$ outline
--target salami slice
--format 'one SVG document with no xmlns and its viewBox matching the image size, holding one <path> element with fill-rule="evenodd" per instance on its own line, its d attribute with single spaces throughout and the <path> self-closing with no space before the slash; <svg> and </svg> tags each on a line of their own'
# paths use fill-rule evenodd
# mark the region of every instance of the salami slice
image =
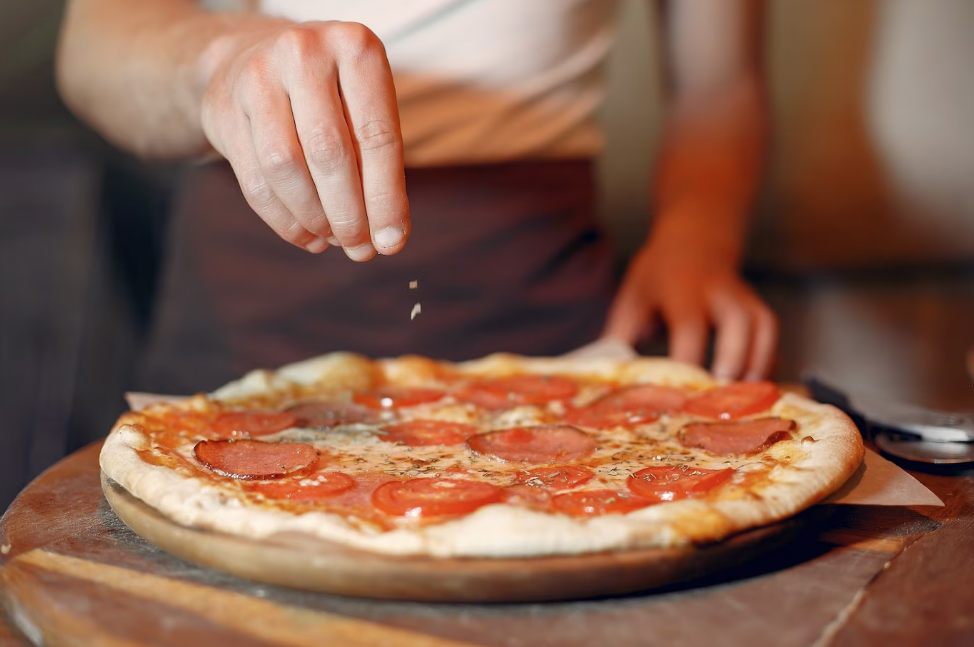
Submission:
<svg viewBox="0 0 974 647">
<path fill-rule="evenodd" d="M 316 474 L 310 474 L 306 478 L 295 480 L 253 483 L 247 489 L 252 492 L 260 493 L 269 499 L 311 502 L 318 500 L 328 499 L 349 490 L 355 485 L 355 481 L 349 476 L 340 472 L 320 472 Z"/>
<path fill-rule="evenodd" d="M 465 442 L 468 437 L 476 434 L 476 429 L 465 424 L 441 421 L 427 420 L 415 420 L 384 427 L 385 435 L 379 436 L 382 440 L 394 443 L 400 443 L 407 446 L 458 445 Z"/>
<path fill-rule="evenodd" d="M 592 479 L 594 474 L 590 469 L 573 466 L 563 465 L 561 466 L 541 467 L 519 471 L 515 475 L 515 481 L 520 484 L 543 488 L 566 489 L 578 486 Z"/>
<path fill-rule="evenodd" d="M 590 454 L 595 448 L 595 440 L 583 431 L 567 425 L 518 427 L 485 433 L 470 437 L 467 442 L 469 447 L 477 453 L 493 456 L 502 460 L 514 462 L 522 461 L 536 463 L 568 462 L 580 459 Z"/>
<path fill-rule="evenodd" d="M 617 427 L 631 428 L 656 421 L 662 414 L 679 409 L 686 402 L 686 397 L 682 391 L 672 388 L 646 384 L 614 391 L 604 396 L 587 407 L 571 410 L 565 414 L 565 421 L 580 426 L 601 429 L 609 429 Z"/>
<path fill-rule="evenodd" d="M 791 433 L 796 427 L 796 423 L 792 420 L 770 417 L 751 420 L 731 422 L 699 423 L 692 423 L 683 427 L 679 434 L 682 443 L 688 447 L 702 448 L 715 454 L 726 455 L 744 454 L 762 450 L 777 442 L 792 438 Z"/>
<path fill-rule="evenodd" d="M 554 509 L 573 516 L 594 516 L 608 514 L 624 514 L 653 504 L 651 500 L 633 496 L 626 492 L 619 492 L 615 490 L 592 490 L 571 492 L 555 496 L 553 500 Z"/>
<path fill-rule="evenodd" d="M 227 437 L 236 436 L 247 436 L 254 437 L 272 434 L 293 427 L 297 421 L 295 416 L 290 412 L 260 411 L 255 410 L 224 413 L 213 422 L 213 429 L 221 436 Z"/>
<path fill-rule="evenodd" d="M 674 388 L 647 384 L 643 384 L 613 391 L 596 401 L 595 406 L 650 410 L 663 413 L 680 409 L 688 399 L 683 391 Z"/>
<path fill-rule="evenodd" d="M 640 425 L 649 424 L 659 419 L 660 411 L 650 409 L 594 405 L 593 406 L 571 410 L 565 413 L 564 420 L 570 424 L 597 429 L 610 429 L 618 427 L 632 428 Z"/>
<path fill-rule="evenodd" d="M 380 422 L 381 418 L 377 411 L 361 405 L 343 402 L 309 401 L 292 406 L 288 410 L 296 419 L 296 426 L 308 428 L 321 428 L 328 429 L 339 426 L 362 423 L 363 424 L 374 424 Z"/>
<path fill-rule="evenodd" d="M 218 474 L 236 479 L 253 480 L 277 479 L 312 468 L 318 462 L 318 454 L 311 444 L 285 442 L 273 443 L 251 440 L 205 440 L 198 443 L 194 448 L 195 457 L 204 465 Z"/>
<path fill-rule="evenodd" d="M 578 392 L 578 386 L 573 380 L 559 376 L 531 375 L 523 375 L 491 380 L 484 380 L 467 385 L 456 393 L 457 398 L 487 409 L 504 409 L 524 405 L 542 405 L 552 401 L 570 399 Z"/>
<path fill-rule="evenodd" d="M 675 501 L 705 494 L 730 479 L 734 473 L 734 469 L 712 470 L 693 468 L 684 469 L 676 466 L 654 466 L 637 471 L 629 478 L 628 488 L 635 494 L 655 502 Z"/>
<path fill-rule="evenodd" d="M 766 411 L 779 399 L 780 394 L 776 386 L 771 382 L 763 381 L 761 382 L 737 382 L 709 389 L 692 398 L 684 405 L 683 410 L 693 415 L 730 420 Z"/>
<path fill-rule="evenodd" d="M 420 478 L 402 482 L 396 481 L 381 485 L 373 492 L 372 499 L 375 506 L 387 514 L 414 517 L 427 517 L 470 513 L 485 505 L 501 501 L 505 494 L 501 488 L 486 482 L 456 479 L 434 478 Z"/>
<path fill-rule="evenodd" d="M 445 392 L 437 389 L 405 387 L 386 387 L 375 391 L 358 392 L 352 397 L 355 402 L 373 409 L 393 409 L 403 407 L 409 407 L 438 401 L 445 396 Z"/>
</svg>

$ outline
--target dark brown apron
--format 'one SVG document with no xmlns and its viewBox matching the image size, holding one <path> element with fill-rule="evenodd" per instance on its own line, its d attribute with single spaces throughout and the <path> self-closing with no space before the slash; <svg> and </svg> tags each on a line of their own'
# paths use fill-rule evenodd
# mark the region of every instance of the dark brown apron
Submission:
<svg viewBox="0 0 974 647">
<path fill-rule="evenodd" d="M 413 222 L 411 238 L 402 253 L 357 265 L 335 248 L 313 256 L 280 240 L 248 207 L 226 163 L 194 168 L 183 181 L 173 221 L 163 288 L 140 387 L 159 392 L 185 393 L 214 388 L 254 368 L 276 366 L 333 351 L 352 351 L 375 357 L 416 353 L 442 359 L 463 360 L 501 351 L 532 355 L 560 354 L 596 338 L 602 326 L 612 290 L 609 254 L 593 218 L 595 192 L 592 163 L 588 161 L 560 161 L 407 170 L 407 185 Z M 409 316 L 418 302 L 422 310 L 412 321 Z"/>
</svg>

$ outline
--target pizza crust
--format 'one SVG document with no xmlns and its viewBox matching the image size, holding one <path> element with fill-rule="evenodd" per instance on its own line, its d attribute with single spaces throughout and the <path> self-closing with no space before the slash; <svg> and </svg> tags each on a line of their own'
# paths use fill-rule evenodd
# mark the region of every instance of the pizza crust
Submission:
<svg viewBox="0 0 974 647">
<path fill-rule="evenodd" d="M 624 515 L 608 515 L 583 519 L 534 511 L 505 504 L 489 505 L 459 519 L 429 526 L 382 531 L 354 524 L 337 514 L 319 511 L 300 514 L 248 505 L 211 483 L 143 460 L 140 456 L 152 443 L 139 425 L 140 414 L 125 414 L 106 440 L 100 459 L 103 472 L 122 487 L 178 524 L 209 529 L 260 540 L 282 533 L 299 532 L 323 540 L 385 554 L 449 557 L 522 557 L 675 546 L 719 540 L 739 531 L 786 518 L 817 502 L 842 485 L 858 467 L 864 451 L 857 428 L 840 410 L 787 393 L 773 406 L 772 414 L 797 420 L 802 439 L 775 444 L 751 462 L 761 482 L 749 488 L 723 488 L 718 496 L 653 505 Z M 645 383 L 702 388 L 716 383 L 703 369 L 651 357 L 621 361 L 524 358 L 504 354 L 455 365 L 413 357 L 374 362 L 349 354 L 333 354 L 270 371 L 256 371 L 215 391 L 210 397 L 220 402 L 236 402 L 283 393 L 300 393 L 300 388 L 368 388 L 389 381 L 399 384 L 418 383 L 445 372 L 498 378 L 520 372 L 596 376 L 624 383 Z M 770 472 L 760 470 L 764 455 L 779 461 Z M 202 403 L 193 400 L 177 406 L 189 409 Z"/>
</svg>

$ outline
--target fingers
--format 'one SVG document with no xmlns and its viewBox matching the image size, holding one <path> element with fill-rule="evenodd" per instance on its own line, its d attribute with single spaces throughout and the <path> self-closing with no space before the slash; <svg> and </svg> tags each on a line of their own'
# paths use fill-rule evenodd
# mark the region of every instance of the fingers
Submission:
<svg viewBox="0 0 974 647">
<path fill-rule="evenodd" d="M 612 303 L 603 331 L 602 336 L 620 340 L 630 345 L 634 345 L 643 335 L 648 335 L 649 321 L 652 314 L 649 301 L 639 288 L 632 281 L 628 281 L 623 284 Z"/>
<path fill-rule="evenodd" d="M 699 365 L 703 364 L 707 346 L 709 327 L 703 312 L 699 312 L 686 308 L 680 308 L 674 311 L 673 309 L 668 313 L 665 309 L 663 314 L 669 329 L 669 354 L 672 359 L 682 362 Z"/>
<path fill-rule="evenodd" d="M 404 245 L 409 232 L 410 222 L 404 175 L 403 146 L 392 73 L 383 46 L 373 33 L 361 25 L 349 25 L 344 29 L 338 42 L 339 56 L 339 72 L 347 122 L 360 165 L 362 193 L 373 245 L 379 253 L 389 255 L 397 253 Z"/>
<path fill-rule="evenodd" d="M 295 124 L 304 152 L 304 157 L 327 227 L 336 241 L 353 261 L 366 261 L 376 254 L 371 242 L 367 212 L 363 199 L 358 164 L 352 140 L 350 136 L 337 86 L 337 73 L 335 69 L 321 70 L 314 67 L 299 66 L 294 68 L 293 81 L 289 83 Z"/>
<path fill-rule="evenodd" d="M 396 254 L 403 246 L 411 229 L 405 188 L 402 140 L 392 76 L 381 41 L 364 26 L 352 23 L 309 23 L 288 27 L 238 53 L 238 58 L 219 72 L 208 87 L 203 108 L 204 134 L 231 163 L 250 206 L 283 238 L 310 251 L 321 251 L 330 244 L 342 246 L 351 259 L 364 262 L 378 253 Z"/>
<path fill-rule="evenodd" d="M 283 239 L 312 253 L 319 253 L 329 247 L 327 242 L 304 227 L 284 204 L 270 185 L 261 168 L 253 143 L 247 139 L 230 146 L 231 150 L 224 154 L 230 162 L 243 194 L 250 207 Z"/>
<path fill-rule="evenodd" d="M 744 378 L 750 381 L 764 379 L 770 376 L 779 338 L 779 327 L 778 320 L 773 311 L 759 299 L 753 307 L 753 328 L 751 336 L 751 352 Z"/>
<path fill-rule="evenodd" d="M 718 299 L 714 309 L 714 317 L 717 330 L 712 371 L 716 378 L 735 379 L 743 374 L 750 344 L 751 320 L 749 311 L 739 302 L 726 296 Z"/>
<path fill-rule="evenodd" d="M 715 300 L 713 311 L 717 332 L 712 372 L 717 378 L 755 380 L 764 379 L 770 374 L 778 339 L 778 324 L 774 313 L 753 293 L 747 291 L 734 294 L 722 294 Z"/>
<path fill-rule="evenodd" d="M 312 234 L 323 243 L 332 237 L 332 231 L 305 161 L 292 116 L 290 100 L 281 88 L 264 94 L 248 107 L 253 145 L 259 171 L 268 188 L 302 229 Z"/>
</svg>

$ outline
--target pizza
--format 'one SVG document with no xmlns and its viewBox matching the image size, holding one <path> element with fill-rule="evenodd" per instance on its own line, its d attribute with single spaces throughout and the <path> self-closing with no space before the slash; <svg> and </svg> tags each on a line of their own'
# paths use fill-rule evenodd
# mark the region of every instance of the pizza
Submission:
<svg viewBox="0 0 974 647">
<path fill-rule="evenodd" d="M 839 488 L 857 468 L 865 451 L 855 425 L 839 410 L 780 390 L 771 382 L 721 382 L 699 368 L 657 358 L 622 360 L 518 357 L 504 354 L 456 364 L 412 356 L 377 361 L 347 353 L 335 353 L 270 371 L 256 371 L 213 392 L 124 414 L 107 437 L 99 461 L 110 480 L 176 523 L 261 541 L 280 533 L 302 533 L 321 541 L 383 554 L 447 557 L 513 557 L 557 555 L 703 544 L 796 514 Z"/>
</svg>

